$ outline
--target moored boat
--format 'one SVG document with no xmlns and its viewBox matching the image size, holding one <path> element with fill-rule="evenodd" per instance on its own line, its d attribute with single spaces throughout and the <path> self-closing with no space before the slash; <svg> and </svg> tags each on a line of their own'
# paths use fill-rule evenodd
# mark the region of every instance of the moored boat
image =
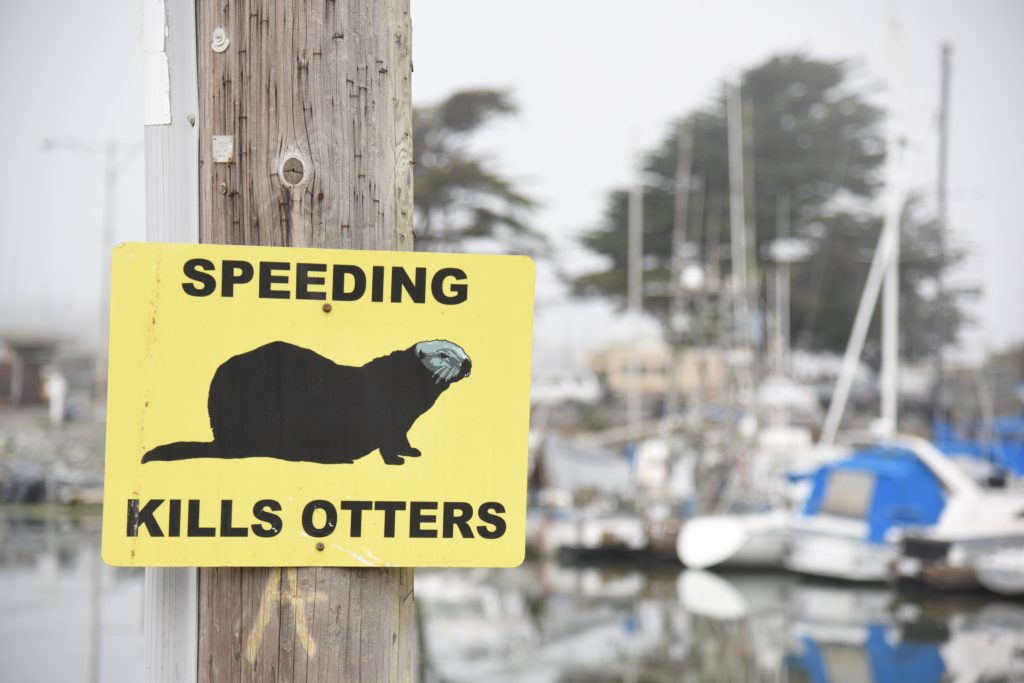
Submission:
<svg viewBox="0 0 1024 683">
<path fill-rule="evenodd" d="M 1007 548 L 1024 549 L 1024 491 L 984 488 L 954 461 L 922 438 L 903 436 L 877 440 L 854 451 L 849 457 L 820 468 L 813 477 L 813 488 L 802 513 L 794 520 L 792 544 L 786 563 L 789 569 L 807 574 L 856 581 L 886 581 L 897 578 L 916 578 L 937 586 L 959 587 L 976 586 L 980 567 L 992 567 L 992 576 L 1009 561 L 998 554 Z"/>
<path fill-rule="evenodd" d="M 755 513 L 710 515 L 695 517 L 684 522 L 677 540 L 677 554 L 685 566 L 692 569 L 704 569 L 717 566 L 773 568 L 781 566 L 788 544 L 791 521 L 791 514 L 783 509 Z"/>
</svg>

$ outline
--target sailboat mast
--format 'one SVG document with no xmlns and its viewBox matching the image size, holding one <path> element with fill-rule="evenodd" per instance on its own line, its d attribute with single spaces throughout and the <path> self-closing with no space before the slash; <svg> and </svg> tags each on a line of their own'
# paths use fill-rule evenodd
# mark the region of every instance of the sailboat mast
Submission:
<svg viewBox="0 0 1024 683">
<path fill-rule="evenodd" d="M 728 154 L 730 218 L 731 286 L 734 303 L 734 318 L 741 328 L 748 324 L 747 278 L 748 272 L 746 260 L 747 250 L 747 239 L 743 160 L 743 123 L 740 84 L 730 82 L 727 87 Z"/>
<path fill-rule="evenodd" d="M 886 145 L 886 201 L 883 226 L 858 307 L 831 401 L 823 425 L 819 443 L 833 444 L 840 425 L 873 312 L 884 281 L 882 328 L 881 407 L 881 435 L 893 435 L 897 429 L 898 375 L 899 258 L 900 226 L 906 199 L 906 185 L 903 143 L 902 137 L 904 129 L 900 104 L 897 99 L 898 87 L 894 87 L 888 115 L 888 127 Z M 896 44 L 894 27 L 893 48 Z"/>
<path fill-rule="evenodd" d="M 692 121 L 683 121 L 680 125 L 677 147 L 677 160 L 672 239 L 671 244 L 670 283 L 671 301 L 670 305 L 669 322 L 671 332 L 668 389 L 665 402 L 664 416 L 674 416 L 678 412 L 680 388 L 679 383 L 683 338 L 684 297 L 682 278 L 684 261 L 683 252 L 687 236 L 691 168 L 692 164 Z"/>
<path fill-rule="evenodd" d="M 949 112 L 951 69 L 951 47 L 949 43 L 943 43 L 941 50 L 941 83 L 939 117 L 938 123 L 939 131 L 938 173 L 937 184 L 937 213 L 939 260 L 937 276 L 937 301 L 935 317 L 936 337 L 936 391 L 934 399 L 934 418 L 945 418 L 943 403 L 944 385 L 944 348 L 946 336 L 946 326 L 944 310 L 945 300 L 946 236 L 948 228 L 948 212 L 947 195 Z"/>
<path fill-rule="evenodd" d="M 634 332 L 633 346 L 630 359 L 628 392 L 627 397 L 627 422 L 630 438 L 634 438 L 638 431 L 642 416 L 641 376 L 642 370 L 639 346 L 640 322 L 642 314 L 643 296 L 643 195 L 642 176 L 643 170 L 641 157 L 638 152 L 636 160 L 635 178 L 629 194 L 628 207 L 628 257 L 627 306 Z"/>
<path fill-rule="evenodd" d="M 881 429 L 881 433 L 886 436 L 893 436 L 898 430 L 899 376 L 899 307 L 900 241 L 901 216 L 903 204 L 898 188 L 893 188 L 885 216 L 886 230 L 893 233 L 889 262 L 886 269 L 883 293 L 881 368 Z M 890 139 L 889 154 L 896 155 L 899 142 Z"/>
</svg>

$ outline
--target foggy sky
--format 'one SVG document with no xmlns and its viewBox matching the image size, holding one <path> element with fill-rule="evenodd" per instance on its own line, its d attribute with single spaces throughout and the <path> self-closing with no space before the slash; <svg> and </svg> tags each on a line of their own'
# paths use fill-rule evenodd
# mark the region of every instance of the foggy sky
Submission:
<svg viewBox="0 0 1024 683">
<path fill-rule="evenodd" d="M 934 199 L 940 41 L 951 40 L 954 49 L 950 185 L 951 243 L 969 248 L 971 259 L 956 281 L 981 286 L 985 294 L 973 311 L 980 325 L 966 337 L 963 351 L 970 356 L 1023 341 L 1024 223 L 1018 197 L 1024 178 L 1023 80 L 1017 71 L 1024 62 L 1024 3 L 851 0 L 824 3 L 804 0 L 689 2 L 638 0 L 628 3 L 448 0 L 413 0 L 414 102 L 431 103 L 460 87 L 511 87 L 522 114 L 497 126 L 482 139 L 482 148 L 543 203 L 535 224 L 562 245 L 571 247 L 574 234 L 599 222 L 607 190 L 629 181 L 634 150 L 657 144 L 672 119 L 709 101 L 722 79 L 779 52 L 802 51 L 814 57 L 857 59 L 857 82 L 882 85 L 902 73 L 901 103 L 910 136 L 911 187 Z M 0 115 L 0 174 L 8 199 L 0 218 L 0 331 L 57 329 L 71 336 L 95 337 L 99 288 L 101 193 L 100 160 L 69 151 L 41 152 L 42 140 L 53 135 L 96 141 L 115 139 L 127 147 L 142 139 L 142 71 L 139 0 L 105 0 L 99 3 L 57 2 L 0 4 L 0 86 L 5 94 Z M 563 359 L 603 339 L 614 317 L 602 306 L 569 307 L 548 302 L 538 317 L 538 351 Z M 118 187 L 117 241 L 144 239 L 142 160 L 128 163 Z M 588 257 L 577 248 L 567 258 L 583 264 Z"/>
</svg>

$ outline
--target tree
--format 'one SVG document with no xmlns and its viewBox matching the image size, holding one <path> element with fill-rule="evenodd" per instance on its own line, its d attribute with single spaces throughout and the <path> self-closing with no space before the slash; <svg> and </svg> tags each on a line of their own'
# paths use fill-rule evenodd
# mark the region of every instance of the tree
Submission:
<svg viewBox="0 0 1024 683">
<path fill-rule="evenodd" d="M 791 338 L 805 348 L 842 351 L 853 319 L 867 265 L 849 259 L 863 250 L 869 259 L 880 225 L 874 201 L 883 181 L 881 174 L 885 153 L 882 133 L 883 113 L 850 85 L 849 67 L 842 62 L 821 61 L 797 54 L 774 57 L 742 74 L 742 87 L 748 183 L 747 217 L 756 227 L 758 261 L 762 260 L 782 224 L 788 234 L 806 239 L 815 249 L 811 260 L 793 268 Z M 662 143 L 647 155 L 644 164 L 644 249 L 645 307 L 670 333 L 668 291 L 678 139 L 682 125 L 693 126 L 692 169 L 688 222 L 689 241 L 697 243 L 694 257 L 706 264 L 726 260 L 729 250 L 729 190 L 726 104 L 724 96 L 672 124 Z M 627 241 L 627 190 L 611 191 L 601 224 L 581 237 L 585 246 L 608 259 L 606 268 L 573 279 L 573 291 L 579 296 L 607 296 L 622 304 L 625 298 Z M 936 227 L 921 221 L 916 203 L 904 240 L 919 234 L 905 249 L 921 257 L 905 277 L 934 278 L 938 267 L 937 255 L 925 248 Z M 961 317 L 956 296 L 928 305 L 916 286 L 904 290 L 905 311 L 916 311 L 923 318 L 931 305 L 947 306 L 947 342 L 954 340 Z M 763 301 L 764 280 L 750 285 Z M 925 351 L 916 343 L 904 348 L 913 356 Z"/>
<path fill-rule="evenodd" d="M 812 230 L 823 233 L 814 258 L 794 267 L 793 280 L 803 284 L 792 289 L 793 338 L 798 346 L 843 351 L 852 326 L 853 314 L 861 293 L 860 286 L 866 281 L 873 250 L 882 230 L 882 218 L 872 213 L 837 211 L 823 217 Z M 972 288 L 946 286 L 945 301 L 937 299 L 937 282 L 941 267 L 937 236 L 938 222 L 927 215 L 919 196 L 912 196 L 905 205 L 901 221 L 900 272 L 900 347 L 902 356 L 909 359 L 922 359 L 939 351 L 936 321 L 938 315 L 946 316 L 944 344 L 954 343 L 956 331 L 968 320 L 960 304 L 978 293 Z M 946 269 L 954 268 L 962 262 L 967 254 L 961 249 L 947 249 Z M 877 306 L 870 333 L 877 340 L 880 335 L 881 306 Z M 877 369 L 881 359 L 868 348 L 865 360 Z"/>
<path fill-rule="evenodd" d="M 415 108 L 413 114 L 414 158 L 414 222 L 417 248 L 423 250 L 448 250 L 465 245 L 467 241 L 484 239 L 499 241 L 509 252 L 534 253 L 544 247 L 544 239 L 530 227 L 526 219 L 535 206 L 534 200 L 517 190 L 512 182 L 493 169 L 488 160 L 475 153 L 469 146 L 474 134 L 497 117 L 515 114 L 516 108 L 508 93 L 500 90 L 479 89 L 457 92 L 436 105 Z"/>
</svg>

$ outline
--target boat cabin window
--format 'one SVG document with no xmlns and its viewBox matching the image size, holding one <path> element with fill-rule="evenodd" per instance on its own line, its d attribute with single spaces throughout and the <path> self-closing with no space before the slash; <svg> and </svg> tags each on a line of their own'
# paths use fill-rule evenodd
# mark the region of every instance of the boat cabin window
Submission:
<svg viewBox="0 0 1024 683">
<path fill-rule="evenodd" d="M 829 473 L 824 494 L 820 505 L 819 512 L 847 517 L 863 518 L 867 516 L 874 494 L 877 479 L 871 473 L 845 470 L 834 470 Z"/>
</svg>

